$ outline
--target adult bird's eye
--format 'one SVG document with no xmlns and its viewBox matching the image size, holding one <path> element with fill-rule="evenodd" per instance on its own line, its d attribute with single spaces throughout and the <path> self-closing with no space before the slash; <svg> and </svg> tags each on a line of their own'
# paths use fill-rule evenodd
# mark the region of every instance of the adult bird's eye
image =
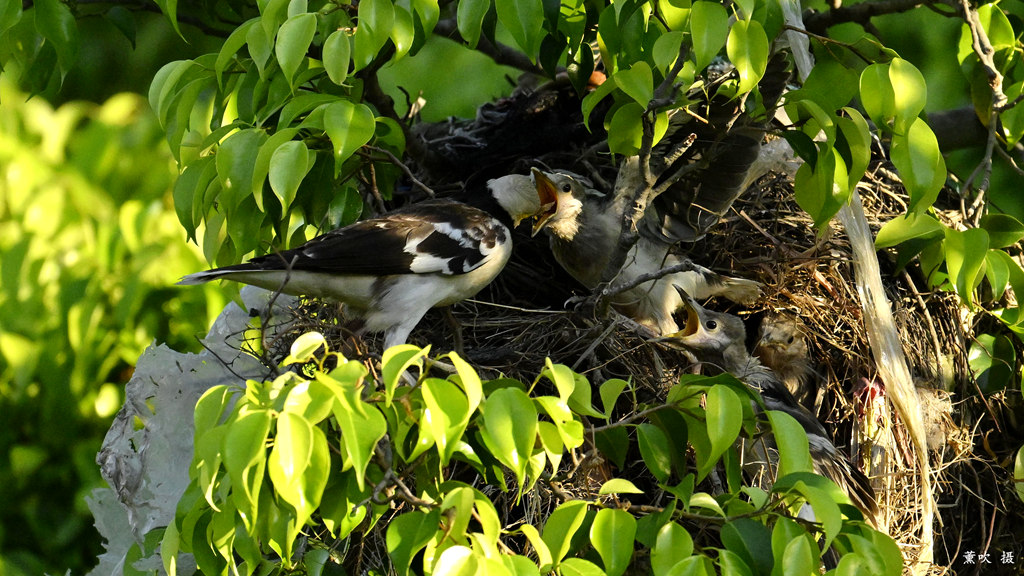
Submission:
<svg viewBox="0 0 1024 576">
<path fill-rule="evenodd" d="M 706 328 L 709 330 L 714 330 L 716 329 L 718 325 L 716 321 L 712 320 L 711 320 L 707 322 L 706 323 Z"/>
</svg>

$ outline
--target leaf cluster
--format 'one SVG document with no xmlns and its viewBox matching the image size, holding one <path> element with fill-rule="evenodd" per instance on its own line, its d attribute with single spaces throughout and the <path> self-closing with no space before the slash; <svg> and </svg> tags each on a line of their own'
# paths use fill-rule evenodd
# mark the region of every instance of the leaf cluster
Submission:
<svg viewBox="0 0 1024 576">
<path fill-rule="evenodd" d="M 330 574 L 325 565 L 341 564 L 349 573 L 378 572 L 445 574 L 620 574 L 642 562 L 656 574 L 731 574 L 807 573 L 820 564 L 823 549 L 833 548 L 842 554 L 837 574 L 860 568 L 881 574 L 900 574 L 902 558 L 893 540 L 870 528 L 836 485 L 812 473 L 806 438 L 798 424 L 785 414 L 770 412 L 768 422 L 758 422 L 752 406 L 760 397 L 732 377 L 686 377 L 657 405 L 633 405 L 628 382 L 611 379 L 597 387 L 601 408 L 594 405 L 589 381 L 564 366 L 550 363 L 532 384 L 506 378 L 484 381 L 455 353 L 430 359 L 428 350 L 405 344 L 385 352 L 379 377 L 371 376 L 364 365 L 327 351 L 322 335 L 311 332 L 297 339 L 286 362 L 305 367 L 267 382 L 249 381 L 244 388 L 224 385 L 207 390 L 196 406 L 195 455 L 175 520 L 162 534 L 159 549 L 167 573 L 176 574 L 180 552 L 190 552 L 203 574 L 250 574 L 278 569 Z M 752 439 L 771 429 L 779 451 L 778 480 L 761 488 L 743 485 L 738 438 Z M 700 489 L 716 469 L 724 472 L 726 488 L 715 495 Z M 449 361 L 452 373 L 445 379 L 429 376 L 432 364 Z M 365 546 L 383 546 L 378 563 L 366 562 Z M 497 507 L 498 493 L 515 502 L 510 510 Z M 526 516 L 524 509 L 541 502 L 546 512 Z M 814 522 L 796 515 L 804 505 L 813 510 Z"/>
</svg>

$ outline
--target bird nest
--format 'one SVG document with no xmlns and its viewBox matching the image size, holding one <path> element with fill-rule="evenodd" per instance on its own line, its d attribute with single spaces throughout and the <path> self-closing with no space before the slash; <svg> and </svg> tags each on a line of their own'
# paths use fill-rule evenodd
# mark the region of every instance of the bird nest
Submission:
<svg viewBox="0 0 1024 576">
<path fill-rule="evenodd" d="M 865 423 L 867 390 L 879 388 L 854 278 L 850 245 L 842 229 L 815 230 L 809 217 L 795 204 L 789 177 L 770 173 L 750 188 L 716 228 L 687 252 L 694 261 L 725 274 L 760 280 L 765 293 L 755 306 L 744 308 L 720 300 L 711 307 L 743 316 L 751 340 L 763 318 L 784 310 L 800 320 L 819 385 L 814 409 L 839 446 L 847 446 L 851 454 L 875 453 L 862 461 L 875 486 L 882 515 L 878 523 L 899 543 L 907 558 L 915 558 L 921 532 L 922 508 L 915 452 L 906 430 L 890 406 L 884 404 L 875 427 Z M 1024 521 L 1021 502 L 1002 498 L 1014 491 L 1004 460 L 1016 447 L 996 444 L 994 438 L 978 441 L 986 432 L 998 430 L 1008 410 L 995 399 L 981 397 L 970 373 L 966 343 L 971 339 L 975 319 L 966 314 L 955 293 L 930 290 L 921 271 L 913 266 L 898 271 L 887 252 L 880 252 L 883 279 L 912 375 L 917 385 L 927 432 L 933 487 L 939 507 L 932 573 L 943 574 L 967 552 L 1022 550 L 1021 535 L 999 528 Z M 543 370 L 546 358 L 573 368 L 595 385 L 613 377 L 630 380 L 640 402 L 660 399 L 681 374 L 693 368 L 683 353 L 652 342 L 649 334 L 613 311 L 603 314 L 587 300 L 588 293 L 554 263 L 544 240 L 516 237 L 516 254 L 499 278 L 474 299 L 452 306 L 453 321 L 439 310 L 429 312 L 409 340 L 439 352 L 451 350 L 460 334 L 463 354 L 485 378 L 505 376 L 531 382 Z M 334 350 L 373 363 L 372 350 L 380 350 L 381 340 L 354 338 L 332 305 L 308 302 L 296 313 L 295 334 L 314 329 L 326 334 Z M 892 173 L 879 162 L 858 188 L 873 232 L 891 218 L 906 212 L 906 197 Z M 552 508 L 563 495 L 550 495 L 528 505 L 537 510 Z M 564 489 L 596 490 L 600 482 L 591 487 L 575 486 Z"/>
</svg>

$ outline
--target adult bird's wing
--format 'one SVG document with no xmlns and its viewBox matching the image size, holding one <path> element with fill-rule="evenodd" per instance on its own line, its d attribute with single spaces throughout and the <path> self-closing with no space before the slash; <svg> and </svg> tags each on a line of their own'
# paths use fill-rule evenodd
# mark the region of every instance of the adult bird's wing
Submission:
<svg viewBox="0 0 1024 576">
<path fill-rule="evenodd" d="M 483 265 L 508 238 L 508 231 L 503 225 L 484 211 L 453 201 L 435 200 L 421 203 L 394 211 L 378 218 L 368 219 L 319 236 L 296 248 L 256 258 L 244 263 L 186 276 L 181 284 L 199 283 L 232 272 L 282 270 L 304 271 L 332 275 L 369 275 L 378 276 L 434 273 L 452 275 L 467 273 Z"/>
</svg>

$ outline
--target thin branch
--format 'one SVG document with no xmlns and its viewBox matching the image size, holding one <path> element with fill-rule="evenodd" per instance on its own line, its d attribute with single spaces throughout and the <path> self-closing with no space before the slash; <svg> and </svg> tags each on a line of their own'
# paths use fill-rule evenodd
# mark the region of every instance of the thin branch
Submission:
<svg viewBox="0 0 1024 576">
<path fill-rule="evenodd" d="M 392 153 L 386 149 L 380 147 L 367 145 L 365 148 L 385 155 L 391 163 L 399 168 L 411 182 L 415 186 L 420 189 L 432 198 L 436 196 L 433 190 L 417 178 L 410 168 Z M 373 159 L 370 155 L 365 154 L 366 158 Z"/>
</svg>

